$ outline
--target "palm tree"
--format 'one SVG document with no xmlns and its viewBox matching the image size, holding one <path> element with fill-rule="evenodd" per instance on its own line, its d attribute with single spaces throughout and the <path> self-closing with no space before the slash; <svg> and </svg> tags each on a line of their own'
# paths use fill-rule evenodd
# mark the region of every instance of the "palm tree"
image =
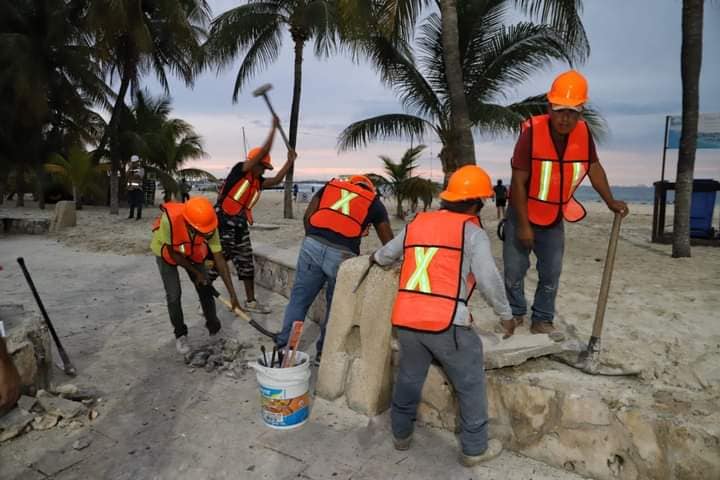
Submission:
<svg viewBox="0 0 720 480">
<path fill-rule="evenodd" d="M 683 0 L 682 17 L 682 39 L 681 62 L 682 90 L 682 127 L 677 168 L 673 234 L 672 257 L 691 257 L 690 238 L 690 214 L 697 136 L 699 105 L 699 81 L 702 58 L 702 44 L 704 0 Z"/>
<path fill-rule="evenodd" d="M 425 145 L 418 145 L 418 146 L 410 148 L 404 153 L 399 162 L 394 162 L 390 157 L 383 155 L 379 157 L 383 162 L 385 171 L 387 175 L 385 182 L 388 188 L 395 198 L 396 204 L 396 218 L 404 219 L 404 213 L 402 205 L 403 201 L 409 197 L 408 193 L 408 181 L 412 178 L 412 172 L 418 166 L 417 161 L 420 155 L 425 148 Z"/>
<path fill-rule="evenodd" d="M 205 33 L 204 29 L 210 18 L 210 8 L 205 0 L 156 1 L 150 0 L 95 0 L 88 3 L 88 18 L 95 37 L 98 59 L 112 80 L 116 74 L 120 82 L 114 105 L 111 111 L 108 127 L 98 146 L 96 160 L 105 150 L 106 143 L 110 141 L 111 178 L 110 189 L 110 213 L 118 214 L 119 173 L 122 160 L 119 153 L 118 122 L 128 89 L 138 92 L 143 74 L 153 73 L 167 93 L 169 89 L 167 70 L 179 76 L 188 86 L 192 85 L 202 58 L 201 44 Z"/>
<path fill-rule="evenodd" d="M 432 205 L 432 200 L 441 192 L 441 186 L 430 179 L 419 177 L 412 177 L 407 180 L 404 189 L 406 198 L 410 200 L 411 208 L 413 212 L 417 211 L 419 201 L 422 201 L 423 205 L 423 211 L 427 211 Z"/>
<path fill-rule="evenodd" d="M 314 53 L 319 56 L 327 56 L 335 47 L 336 35 L 335 2 L 330 0 L 276 0 L 266 1 L 248 0 L 246 4 L 228 10 L 213 21 L 207 44 L 208 62 L 221 70 L 229 66 L 244 51 L 244 57 L 237 72 L 233 93 L 233 102 L 236 102 L 240 92 L 254 75 L 271 64 L 278 58 L 282 45 L 283 31 L 286 27 L 294 44 L 294 79 L 289 131 L 289 143 L 291 148 L 296 149 L 302 81 L 303 55 L 305 44 L 314 38 Z M 292 166 L 286 176 L 284 196 L 284 218 L 293 218 L 292 191 L 294 171 Z"/>
<path fill-rule="evenodd" d="M 77 209 L 82 209 L 82 201 L 83 195 L 91 194 L 102 195 L 103 191 L 100 180 L 101 174 L 105 173 L 107 169 L 107 165 L 94 165 L 92 159 L 92 154 L 78 146 L 74 146 L 69 149 L 67 157 L 57 154 L 51 155 L 50 161 L 44 165 L 45 170 L 50 173 L 58 176 L 70 186 Z"/>
<path fill-rule="evenodd" d="M 0 122 L 0 144 L 7 159 L 16 169 L 18 204 L 23 204 L 25 171 L 41 166 L 52 146 L 67 142 L 68 138 L 88 137 L 99 117 L 90 110 L 92 106 L 105 104 L 109 90 L 102 80 L 98 66 L 92 60 L 92 50 L 87 36 L 83 29 L 84 19 L 82 9 L 73 2 L 58 0 L 37 1 L 33 0 L 19 0 L 0 3 L 0 100 L 3 122 Z M 42 187 L 40 190 L 40 205 L 43 205 Z"/>
<path fill-rule="evenodd" d="M 574 50 L 552 26 L 521 22 L 507 26 L 507 3 L 497 0 L 493 2 L 459 3 L 459 31 L 464 83 L 470 120 L 475 130 L 483 134 L 496 135 L 517 131 L 522 121 L 532 115 L 545 113 L 547 104 L 544 94 L 533 96 L 509 105 L 501 103 L 514 87 L 551 62 L 558 60 L 571 63 Z M 339 136 L 339 150 L 354 149 L 376 140 L 395 138 L 423 139 L 427 134 L 434 133 L 444 145 L 439 155 L 446 177 L 462 163 L 449 114 L 451 110 L 443 52 L 442 29 L 440 16 L 432 13 L 423 21 L 417 43 L 418 57 L 382 37 L 373 38 L 373 58 L 384 81 L 396 91 L 406 112 L 381 115 L 351 123 Z M 605 122 L 591 109 L 586 112 L 586 118 L 596 136 L 600 138 L 605 130 Z"/>
</svg>

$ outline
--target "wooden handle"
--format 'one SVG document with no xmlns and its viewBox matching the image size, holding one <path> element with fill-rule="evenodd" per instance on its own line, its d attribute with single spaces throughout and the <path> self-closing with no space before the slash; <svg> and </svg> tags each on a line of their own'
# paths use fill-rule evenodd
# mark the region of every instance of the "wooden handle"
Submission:
<svg viewBox="0 0 720 480">
<path fill-rule="evenodd" d="M 245 312 L 237 308 L 233 308 L 231 303 L 228 300 L 221 296 L 217 298 L 229 309 L 237 316 L 244 320 L 249 322 L 252 319 Z"/>
<path fill-rule="evenodd" d="M 592 336 L 600 338 L 602 330 L 609 292 L 612 277 L 614 268 L 614 264 L 622 217 L 620 213 L 615 213 L 606 257 L 604 267 L 602 280 L 596 310 Z"/>
</svg>

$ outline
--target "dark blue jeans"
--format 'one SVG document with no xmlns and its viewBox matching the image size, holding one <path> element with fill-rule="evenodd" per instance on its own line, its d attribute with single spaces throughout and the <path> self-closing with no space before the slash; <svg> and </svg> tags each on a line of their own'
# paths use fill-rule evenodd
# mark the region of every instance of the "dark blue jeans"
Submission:
<svg viewBox="0 0 720 480">
<path fill-rule="evenodd" d="M 467 455 L 479 455 L 488 448 L 488 424 L 487 399 L 482 344 L 477 334 L 469 327 L 453 327 L 445 332 L 439 333 L 420 332 L 397 328 L 397 335 L 400 346 L 400 358 L 398 374 L 394 388 L 391 412 L 391 418 L 393 435 L 397 438 L 403 439 L 412 434 L 422 390 L 432 359 L 438 360 L 452 384 L 458 399 L 460 418 L 460 440 L 463 452 Z"/>
<path fill-rule="evenodd" d="M 547 228 L 533 227 L 534 237 L 534 245 L 532 250 L 535 254 L 537 259 L 536 267 L 538 274 L 538 282 L 533 302 L 531 322 L 553 322 L 555 311 L 555 303 L 562 267 L 564 248 L 564 224 L 561 220 L 554 226 Z M 530 250 L 522 246 L 517 238 L 517 218 L 512 206 L 507 212 L 507 221 L 504 228 L 505 238 L 503 245 L 504 278 L 506 294 L 514 316 L 527 315 L 527 303 L 524 290 L 524 280 L 530 264 Z"/>
<path fill-rule="evenodd" d="M 292 327 L 293 321 L 304 321 L 310 306 L 324 285 L 326 289 L 326 295 L 327 309 L 325 319 L 320 326 L 321 334 L 316 345 L 317 352 L 322 352 L 325 333 L 334 291 L 337 274 L 340 265 L 344 260 L 356 256 L 348 251 L 326 245 L 310 237 L 305 237 L 299 253 L 293 286 L 288 304 L 285 311 L 282 330 L 274 340 L 279 347 L 287 344 Z"/>
</svg>

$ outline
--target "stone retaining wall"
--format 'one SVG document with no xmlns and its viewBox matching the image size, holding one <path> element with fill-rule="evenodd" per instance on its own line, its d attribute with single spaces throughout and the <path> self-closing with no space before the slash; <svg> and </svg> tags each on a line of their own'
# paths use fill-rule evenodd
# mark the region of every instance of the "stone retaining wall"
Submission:
<svg viewBox="0 0 720 480">
<path fill-rule="evenodd" d="M 48 233 L 50 224 L 50 220 L 46 219 L 30 219 L 4 217 L 0 219 L 0 225 L 3 234 L 30 234 L 39 235 Z"/>
</svg>

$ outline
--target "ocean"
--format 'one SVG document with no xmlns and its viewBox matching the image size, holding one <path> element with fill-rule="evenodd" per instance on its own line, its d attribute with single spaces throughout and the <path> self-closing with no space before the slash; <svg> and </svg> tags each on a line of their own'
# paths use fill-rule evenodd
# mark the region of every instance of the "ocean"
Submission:
<svg viewBox="0 0 720 480">
<path fill-rule="evenodd" d="M 612 192 L 615 198 L 629 203 L 644 204 L 653 204 L 654 198 L 654 188 L 646 186 L 611 186 Z M 601 198 L 593 188 L 588 185 L 581 185 L 575 193 L 576 198 L 581 201 L 595 201 L 600 202 Z M 667 200 L 668 204 L 674 203 L 674 192 L 670 191 L 668 194 Z M 720 205 L 720 195 L 716 195 L 715 205 Z"/>
</svg>

